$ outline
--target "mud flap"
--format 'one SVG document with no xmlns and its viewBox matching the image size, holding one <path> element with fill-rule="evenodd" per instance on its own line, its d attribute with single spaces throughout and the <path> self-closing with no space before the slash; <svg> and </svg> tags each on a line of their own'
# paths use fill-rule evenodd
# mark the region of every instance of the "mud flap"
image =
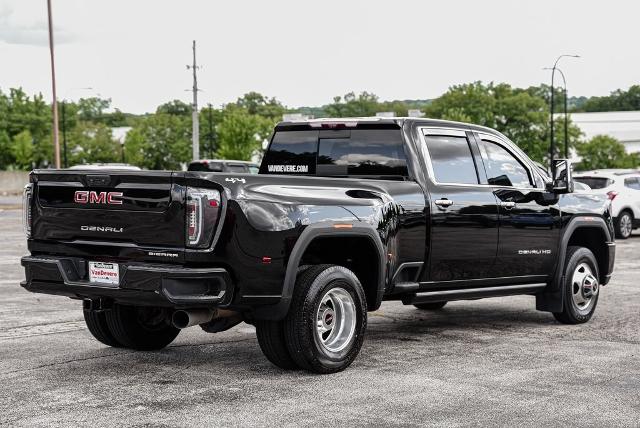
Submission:
<svg viewBox="0 0 640 428">
<path fill-rule="evenodd" d="M 540 311 L 551 312 L 562 312 L 563 308 L 563 297 L 564 295 L 562 286 L 559 287 L 553 286 L 547 288 L 544 292 L 536 295 L 536 309 Z M 561 276 L 559 284 L 564 284 L 565 276 Z"/>
</svg>

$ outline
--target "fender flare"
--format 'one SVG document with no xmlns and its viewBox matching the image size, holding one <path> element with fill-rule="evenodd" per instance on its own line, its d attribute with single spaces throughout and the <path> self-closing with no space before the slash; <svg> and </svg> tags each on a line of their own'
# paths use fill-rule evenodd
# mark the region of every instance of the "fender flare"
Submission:
<svg viewBox="0 0 640 428">
<path fill-rule="evenodd" d="M 596 228 L 602 230 L 605 235 L 607 244 L 613 242 L 612 235 L 603 218 L 594 216 L 574 216 L 565 227 L 559 244 L 558 253 L 558 260 L 555 271 L 550 282 L 544 292 L 536 295 L 536 309 L 541 311 L 556 312 L 561 312 L 563 308 L 564 293 L 562 291 L 561 285 L 564 281 L 564 268 L 569 241 L 575 231 L 582 228 Z"/>
<path fill-rule="evenodd" d="M 287 315 L 292 298 L 298 270 L 302 256 L 308 247 L 316 238 L 349 236 L 356 237 L 364 237 L 370 240 L 375 247 L 378 255 L 378 279 L 375 302 L 368 304 L 369 310 L 375 310 L 380 306 L 385 289 L 386 280 L 385 276 L 386 262 L 386 253 L 381 239 L 376 229 L 367 222 L 347 222 L 351 227 L 339 228 L 335 227 L 335 222 L 323 222 L 310 225 L 306 227 L 297 240 L 291 252 L 287 265 L 280 301 L 276 304 L 256 307 L 254 311 L 254 318 L 268 320 L 281 320 Z"/>
</svg>

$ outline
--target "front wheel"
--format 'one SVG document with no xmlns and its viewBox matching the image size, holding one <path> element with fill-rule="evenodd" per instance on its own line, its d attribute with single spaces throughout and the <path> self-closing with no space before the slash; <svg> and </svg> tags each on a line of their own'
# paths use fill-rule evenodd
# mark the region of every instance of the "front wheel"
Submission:
<svg viewBox="0 0 640 428">
<path fill-rule="evenodd" d="M 287 346 L 291 357 L 299 367 L 318 373 L 333 373 L 343 370 L 351 364 L 358 354 L 362 345 L 367 322 L 367 311 L 366 300 L 363 288 L 354 273 L 345 267 L 332 265 L 319 265 L 310 267 L 298 276 L 291 305 L 284 326 Z"/>
<path fill-rule="evenodd" d="M 569 324 L 577 324 L 584 323 L 590 320 L 595 311 L 598 300 L 600 287 L 598 269 L 595 257 L 589 249 L 582 247 L 573 246 L 568 248 L 565 266 L 565 280 L 563 286 L 563 308 L 562 312 L 554 313 L 555 318 L 562 323 Z"/>
</svg>

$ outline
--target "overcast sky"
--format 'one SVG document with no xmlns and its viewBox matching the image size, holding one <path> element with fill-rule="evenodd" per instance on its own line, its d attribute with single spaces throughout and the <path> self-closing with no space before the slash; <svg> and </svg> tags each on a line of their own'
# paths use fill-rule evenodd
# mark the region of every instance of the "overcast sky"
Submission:
<svg viewBox="0 0 640 428">
<path fill-rule="evenodd" d="M 327 1 L 257 1 L 53 0 L 59 98 L 77 98 L 97 93 L 112 98 L 113 106 L 134 113 L 153 111 L 157 105 L 175 98 L 190 101 L 191 76 L 185 65 L 191 61 L 191 40 L 197 40 L 200 69 L 201 104 L 211 103 L 218 106 L 252 90 L 276 97 L 288 106 L 321 105 L 349 91 L 372 91 L 383 100 L 433 98 L 443 93 L 450 85 L 478 80 L 504 82 L 523 87 L 549 81 L 549 73 L 541 68 L 552 65 L 559 53 L 578 53 L 582 59 L 563 59 L 561 65 L 568 79 L 570 95 L 607 95 L 610 91 L 640 83 L 640 0 L 619 1 L 479 0 L 415 1 Z M 45 0 L 0 0 L 0 89 L 21 86 L 29 93 L 41 92 L 50 99 L 51 90 Z M 77 89 L 90 86 L 94 91 Z"/>
</svg>

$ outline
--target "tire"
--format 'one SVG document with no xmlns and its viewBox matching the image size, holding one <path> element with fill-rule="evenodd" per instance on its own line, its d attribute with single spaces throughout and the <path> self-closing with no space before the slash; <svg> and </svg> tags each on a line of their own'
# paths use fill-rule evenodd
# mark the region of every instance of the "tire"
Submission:
<svg viewBox="0 0 640 428">
<path fill-rule="evenodd" d="M 437 310 L 441 309 L 448 303 L 445 301 L 443 302 L 438 302 L 426 303 L 414 304 L 414 305 L 417 309 L 434 311 Z"/>
<path fill-rule="evenodd" d="M 106 318 L 106 311 L 99 311 L 83 310 L 85 322 L 89 331 L 95 339 L 104 344 L 111 347 L 120 347 L 122 346 L 115 338 L 109 329 Z"/>
<path fill-rule="evenodd" d="M 114 338 L 124 347 L 136 350 L 146 351 L 162 349 L 168 345 L 176 338 L 180 331 L 179 329 L 171 325 L 169 313 L 167 309 L 161 308 L 129 306 L 114 304 L 112 309 L 106 312 L 106 316 L 107 324 Z"/>
<path fill-rule="evenodd" d="M 299 368 L 290 355 L 286 343 L 284 327 L 284 321 L 259 321 L 255 322 L 256 331 L 259 345 L 263 353 L 269 361 L 278 367 L 287 370 L 293 370 Z"/>
<path fill-rule="evenodd" d="M 565 279 L 562 285 L 563 291 L 563 308 L 562 312 L 554 313 L 554 317 L 560 322 L 566 324 L 576 324 L 585 323 L 590 320 L 594 313 L 598 302 L 600 288 L 599 281 L 599 274 L 596 260 L 592 252 L 588 249 L 584 247 L 570 246 L 567 251 L 564 275 Z M 590 277 L 584 276 L 588 274 Z"/>
<path fill-rule="evenodd" d="M 633 229 L 633 214 L 627 210 L 623 210 L 615 220 L 615 233 L 617 238 L 622 239 L 626 239 L 630 237 Z"/>
<path fill-rule="evenodd" d="M 295 363 L 300 367 L 313 372 L 324 374 L 342 371 L 352 363 L 358 354 L 363 343 L 367 322 L 367 307 L 364 291 L 355 274 L 345 267 L 332 265 L 315 265 L 305 270 L 297 279 L 289 312 L 285 320 L 285 336 L 289 354 Z"/>
</svg>

